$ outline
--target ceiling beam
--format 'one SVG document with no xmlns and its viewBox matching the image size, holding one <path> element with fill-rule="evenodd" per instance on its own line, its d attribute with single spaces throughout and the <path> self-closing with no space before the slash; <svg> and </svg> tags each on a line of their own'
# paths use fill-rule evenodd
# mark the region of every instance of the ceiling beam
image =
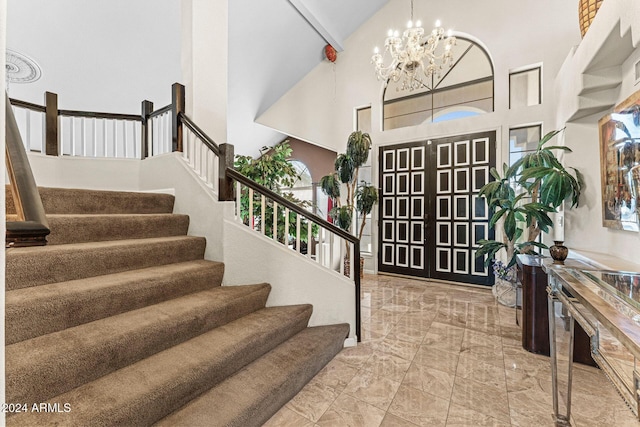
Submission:
<svg viewBox="0 0 640 427">
<path fill-rule="evenodd" d="M 323 14 L 321 10 L 316 9 L 312 10 L 313 8 L 309 6 L 308 2 L 304 0 L 289 0 L 289 1 L 303 17 L 327 43 L 334 47 L 338 53 L 344 50 L 342 43 L 335 31 L 331 31 L 330 26 L 326 24 L 330 21 L 330 17 Z"/>
</svg>

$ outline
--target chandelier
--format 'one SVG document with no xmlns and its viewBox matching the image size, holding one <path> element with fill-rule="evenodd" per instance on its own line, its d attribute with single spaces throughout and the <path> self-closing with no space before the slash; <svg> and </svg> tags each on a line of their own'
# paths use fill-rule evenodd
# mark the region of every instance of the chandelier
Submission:
<svg viewBox="0 0 640 427">
<path fill-rule="evenodd" d="M 425 32 L 420 21 L 413 21 L 413 0 L 411 0 L 411 20 L 407 23 L 407 28 L 400 38 L 398 30 L 389 30 L 385 43 L 384 55 L 376 46 L 372 59 L 378 80 L 385 80 L 385 85 L 390 81 L 397 82 L 402 80 L 402 85 L 396 90 L 407 90 L 412 91 L 427 86 L 422 79 L 423 75 L 428 78 L 434 75 L 439 78 L 445 66 L 452 67 L 453 61 L 452 46 L 456 45 L 456 38 L 451 35 L 450 29 L 445 38 L 445 32 L 438 19 L 434 28 L 423 41 Z M 391 61 L 388 65 L 384 65 L 384 61 L 390 56 Z M 439 46 L 444 46 L 438 51 Z"/>
</svg>

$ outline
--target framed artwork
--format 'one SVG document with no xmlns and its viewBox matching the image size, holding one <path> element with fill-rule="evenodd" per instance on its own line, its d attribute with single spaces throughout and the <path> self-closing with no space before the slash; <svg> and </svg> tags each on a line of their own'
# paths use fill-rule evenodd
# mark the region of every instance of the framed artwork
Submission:
<svg viewBox="0 0 640 427">
<path fill-rule="evenodd" d="M 603 117 L 599 122 L 602 195 L 603 226 L 611 228 L 640 232 L 640 90 L 619 105 L 615 107 L 614 112 Z"/>
</svg>

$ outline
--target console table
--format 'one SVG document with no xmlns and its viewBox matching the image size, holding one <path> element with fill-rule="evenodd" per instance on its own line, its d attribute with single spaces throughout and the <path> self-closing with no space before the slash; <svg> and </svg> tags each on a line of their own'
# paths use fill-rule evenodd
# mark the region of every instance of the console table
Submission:
<svg viewBox="0 0 640 427">
<path fill-rule="evenodd" d="M 590 337 L 591 355 L 637 416 L 640 398 L 640 376 L 636 368 L 637 362 L 640 357 L 640 273 L 600 270 L 589 270 L 555 265 L 549 260 L 545 260 L 542 265 L 548 275 L 548 291 L 549 335 L 552 369 L 553 395 L 553 407 L 556 424 L 561 426 L 570 425 L 572 374 L 572 364 L 573 340 L 576 320 Z M 566 362 L 569 367 L 565 393 L 565 412 L 560 411 L 560 389 L 558 379 L 558 362 L 560 358 L 556 337 L 555 318 L 556 304 L 560 304 L 569 313 L 569 324 L 570 338 Z"/>
<path fill-rule="evenodd" d="M 549 320 L 547 296 L 547 289 L 548 277 L 544 267 L 544 263 L 550 263 L 549 258 L 539 256 L 522 254 L 517 256 L 517 278 L 522 291 L 522 311 L 518 317 L 522 332 L 522 347 L 532 353 L 550 356 L 549 325 Z M 591 357 L 589 337 L 578 324 L 575 334 L 573 361 L 592 366 L 597 366 Z M 571 259 L 567 261 L 567 266 L 586 268 L 590 266 L 579 261 Z"/>
</svg>

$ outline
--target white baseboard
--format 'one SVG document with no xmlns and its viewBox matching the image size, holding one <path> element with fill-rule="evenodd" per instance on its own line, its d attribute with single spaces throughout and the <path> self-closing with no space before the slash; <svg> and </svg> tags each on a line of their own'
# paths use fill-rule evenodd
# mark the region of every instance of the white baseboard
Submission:
<svg viewBox="0 0 640 427">
<path fill-rule="evenodd" d="M 345 339 L 344 344 L 344 348 L 353 347 L 357 346 L 357 338 L 353 337 L 351 338 L 349 338 Z"/>
</svg>

